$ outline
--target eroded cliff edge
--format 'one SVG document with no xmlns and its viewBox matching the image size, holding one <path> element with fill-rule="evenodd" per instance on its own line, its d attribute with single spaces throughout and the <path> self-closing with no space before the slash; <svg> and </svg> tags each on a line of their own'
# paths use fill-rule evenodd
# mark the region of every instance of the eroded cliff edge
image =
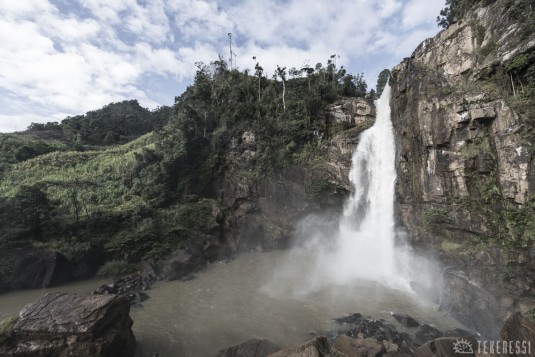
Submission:
<svg viewBox="0 0 535 357">
<path fill-rule="evenodd" d="M 534 140 L 535 106 L 533 84 L 535 73 L 535 42 L 532 25 L 535 15 L 525 7 L 526 1 L 499 0 L 487 7 L 475 10 L 434 37 L 423 42 L 410 57 L 404 60 L 392 70 L 392 117 L 396 138 L 398 179 L 396 189 L 399 220 L 408 230 L 413 244 L 436 251 L 446 268 L 446 296 L 442 304 L 462 321 L 486 335 L 496 335 L 504 319 L 511 310 L 529 310 L 534 303 L 535 252 L 533 241 L 535 237 L 534 192 L 535 187 Z"/>
</svg>

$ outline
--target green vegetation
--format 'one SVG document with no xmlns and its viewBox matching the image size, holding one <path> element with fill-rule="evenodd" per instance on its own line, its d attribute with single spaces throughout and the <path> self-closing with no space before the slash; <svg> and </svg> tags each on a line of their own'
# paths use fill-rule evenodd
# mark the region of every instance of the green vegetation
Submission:
<svg viewBox="0 0 535 357">
<path fill-rule="evenodd" d="M 0 135 L 0 165 L 0 249 L 35 247 L 58 251 L 72 261 L 79 261 L 92 251 L 103 250 L 109 262 L 98 273 L 104 277 L 133 271 L 141 260 L 160 259 L 189 242 L 206 244 L 221 236 L 228 212 L 221 206 L 219 188 L 223 175 L 238 174 L 259 179 L 294 165 L 310 168 L 322 167 L 326 151 L 323 144 L 338 130 L 329 120 L 323 108 L 341 96 L 366 96 L 367 85 L 362 74 L 352 75 L 335 65 L 336 56 L 331 56 L 326 65 L 296 69 L 279 68 L 276 77 L 268 79 L 258 63 L 253 76 L 247 71 L 229 70 L 225 61 L 220 59 L 209 64 L 198 63 L 194 83 L 178 98 L 173 108 L 162 107 L 152 112 L 140 107 L 136 100 L 115 103 L 84 115 L 67 118 L 60 123 L 34 124 L 24 133 Z M 312 199 L 334 189 L 323 182 L 311 183 L 309 192 Z M 11 271 L 13 261 L 3 258 L 0 262 L 0 280 L 5 279 Z M 248 162 L 234 159 L 247 149 L 255 153 Z M 254 139 L 243 139 L 246 132 Z"/>
<path fill-rule="evenodd" d="M 312 200 L 316 200 L 321 199 L 325 195 L 330 193 L 334 193 L 341 189 L 341 187 L 324 178 L 315 178 L 309 180 L 306 185 L 306 193 L 308 198 Z"/>
<path fill-rule="evenodd" d="M 73 117 L 68 117 L 60 123 L 50 122 L 45 124 L 33 123 L 24 132 L 8 134 L 0 134 L 0 173 L 11 164 L 22 162 L 47 153 L 59 151 L 76 151 L 99 150 L 106 146 L 125 143 L 164 125 L 172 112 L 172 108 L 162 107 L 151 112 L 140 106 L 136 100 L 130 100 L 117 103 L 112 103 L 100 109 L 92 111 L 86 114 Z"/>
<path fill-rule="evenodd" d="M 379 73 L 376 87 L 377 91 L 377 96 L 380 97 L 384 88 L 386 85 L 391 74 L 390 70 L 388 69 L 384 69 Z"/>
<path fill-rule="evenodd" d="M 1 347 L 12 342 L 13 336 L 13 330 L 18 320 L 18 317 L 9 317 L 0 321 L 0 347 Z"/>
<path fill-rule="evenodd" d="M 97 272 L 97 277 L 109 278 L 113 278 L 125 275 L 134 273 L 139 270 L 138 265 L 129 263 L 122 261 L 109 261 L 99 268 Z"/>
<path fill-rule="evenodd" d="M 425 225 L 434 233 L 439 233 L 443 232 L 444 226 L 453 222 L 451 214 L 446 208 L 434 207 L 430 207 L 425 209 L 423 213 L 423 217 Z"/>
<path fill-rule="evenodd" d="M 456 252 L 460 251 L 463 247 L 463 245 L 458 243 L 445 240 L 441 242 L 441 249 L 446 252 L 450 253 L 452 252 Z"/>
<path fill-rule="evenodd" d="M 481 7 L 487 6 L 497 1 L 495 0 L 445 0 L 445 6 L 440 12 L 440 16 L 437 16 L 437 22 L 438 26 L 443 28 L 447 28 L 460 20 L 470 11 L 476 8 Z"/>
<path fill-rule="evenodd" d="M 533 306 L 528 310 L 527 314 L 531 319 L 535 321 L 535 306 Z"/>
<path fill-rule="evenodd" d="M 491 54 L 495 54 L 498 48 L 496 42 L 492 40 L 491 40 L 484 46 L 480 48 L 479 53 L 484 57 L 485 57 Z"/>
</svg>

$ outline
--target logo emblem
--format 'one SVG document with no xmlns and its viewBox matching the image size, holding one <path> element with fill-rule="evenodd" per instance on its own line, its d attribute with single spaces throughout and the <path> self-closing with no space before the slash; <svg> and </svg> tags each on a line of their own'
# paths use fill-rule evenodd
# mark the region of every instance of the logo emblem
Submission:
<svg viewBox="0 0 535 357">
<path fill-rule="evenodd" d="M 473 348 L 471 344 L 468 340 L 462 339 L 457 339 L 453 344 L 453 349 L 455 353 L 462 354 L 472 354 L 474 353 Z"/>
</svg>

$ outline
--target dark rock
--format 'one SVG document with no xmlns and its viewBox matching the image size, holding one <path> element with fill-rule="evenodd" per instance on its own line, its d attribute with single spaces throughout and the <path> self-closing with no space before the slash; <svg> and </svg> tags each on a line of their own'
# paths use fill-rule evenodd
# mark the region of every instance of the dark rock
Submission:
<svg viewBox="0 0 535 357">
<path fill-rule="evenodd" d="M 116 279 L 111 283 L 102 285 L 93 291 L 92 294 L 101 295 L 114 294 L 118 294 L 126 297 L 130 300 L 131 304 L 139 304 L 151 297 L 142 291 L 148 290 L 156 279 L 155 275 L 150 274 L 136 273 L 137 274 L 127 275 Z"/>
<path fill-rule="evenodd" d="M 0 352 L 1 356 L 54 356 L 63 357 L 72 356 L 129 357 L 134 356 L 136 341 L 131 329 L 133 322 L 129 316 L 130 304 L 128 300 L 123 297 L 112 295 L 85 295 L 61 293 L 53 293 L 46 295 L 27 305 L 20 313 L 20 317 L 14 328 L 14 338 L 17 342 L 15 347 Z"/>
<path fill-rule="evenodd" d="M 401 314 L 393 313 L 392 316 L 399 322 L 404 326 L 410 328 L 417 327 L 421 324 L 418 324 L 420 323 L 410 316 L 405 314 Z"/>
<path fill-rule="evenodd" d="M 361 319 L 354 323 L 355 327 L 347 331 L 346 334 L 347 335 L 354 338 L 359 336 L 359 334 L 363 334 L 365 337 L 372 338 L 379 340 L 379 341 L 386 340 L 392 341 L 394 343 L 398 343 L 398 332 L 394 326 L 383 320 L 367 319 Z"/>
<path fill-rule="evenodd" d="M 362 315 L 359 313 L 354 313 L 340 318 L 336 318 L 333 320 L 340 324 L 350 324 L 359 322 L 362 318 Z"/>
<path fill-rule="evenodd" d="M 184 282 L 190 281 L 195 279 L 197 277 L 194 275 L 189 275 L 184 277 L 180 280 Z"/>
<path fill-rule="evenodd" d="M 100 266 L 105 262 L 106 254 L 104 250 L 97 248 L 93 248 L 87 252 L 78 260 L 73 262 L 73 266 L 70 270 L 71 279 L 75 280 L 87 279 L 94 276 Z"/>
<path fill-rule="evenodd" d="M 399 350 L 400 351 L 411 356 L 417 348 L 418 346 L 411 338 L 406 332 L 403 332 L 399 334 L 399 340 L 398 344 Z"/>
<path fill-rule="evenodd" d="M 280 347 L 268 340 L 262 339 L 250 339 L 245 342 L 235 346 L 222 350 L 218 352 L 217 357 L 265 357 L 272 353 L 279 351 Z"/>
<path fill-rule="evenodd" d="M 95 294 L 102 295 L 112 294 L 116 294 L 117 292 L 117 288 L 113 283 L 111 284 L 103 284 L 96 289 L 91 293 Z"/>
<path fill-rule="evenodd" d="M 289 349 L 285 349 L 268 355 L 270 357 L 330 357 L 330 348 L 329 343 L 327 338 L 323 336 L 319 336 L 311 339 L 295 347 Z"/>
<path fill-rule="evenodd" d="M 64 283 L 70 280 L 70 263 L 60 253 L 36 249 L 23 250 L 10 253 L 15 255 L 14 266 L 11 274 L 5 283 L 9 288 L 14 290 L 21 289 L 44 288 Z"/>
<path fill-rule="evenodd" d="M 397 351 L 401 355 L 405 355 L 409 356 L 413 354 L 417 346 L 415 344 L 407 333 L 399 333 L 393 325 L 383 320 L 377 320 L 369 318 L 357 318 L 352 320 L 351 328 L 347 330 L 338 332 L 353 338 L 361 339 L 370 338 L 379 341 L 387 342 L 389 346 L 397 346 Z M 333 341 L 336 337 L 338 336 L 334 336 Z M 395 351 L 389 351 L 393 353 Z"/>
<path fill-rule="evenodd" d="M 229 257 L 230 255 L 229 247 L 224 245 L 218 244 L 210 244 L 204 248 L 203 252 L 206 259 L 209 263 L 212 263 L 219 260 Z"/>
<path fill-rule="evenodd" d="M 176 252 L 167 262 L 166 275 L 168 280 L 177 280 L 205 266 L 206 262 L 202 251 L 200 247 L 196 245 L 189 245 L 189 246 Z"/>
<path fill-rule="evenodd" d="M 423 344 L 430 341 L 443 336 L 443 333 L 434 327 L 428 324 L 425 324 L 425 323 L 420 325 L 420 326 L 415 334 L 416 339 L 418 343 Z"/>
</svg>

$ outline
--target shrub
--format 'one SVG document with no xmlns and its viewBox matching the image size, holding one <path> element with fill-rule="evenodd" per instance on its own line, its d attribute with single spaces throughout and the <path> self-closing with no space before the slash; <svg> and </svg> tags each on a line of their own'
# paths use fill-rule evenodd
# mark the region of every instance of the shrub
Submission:
<svg viewBox="0 0 535 357">
<path fill-rule="evenodd" d="M 139 270 L 139 268 L 137 265 L 128 263 L 123 261 L 109 261 L 99 268 L 97 272 L 97 277 L 116 277 L 133 273 Z"/>
</svg>

